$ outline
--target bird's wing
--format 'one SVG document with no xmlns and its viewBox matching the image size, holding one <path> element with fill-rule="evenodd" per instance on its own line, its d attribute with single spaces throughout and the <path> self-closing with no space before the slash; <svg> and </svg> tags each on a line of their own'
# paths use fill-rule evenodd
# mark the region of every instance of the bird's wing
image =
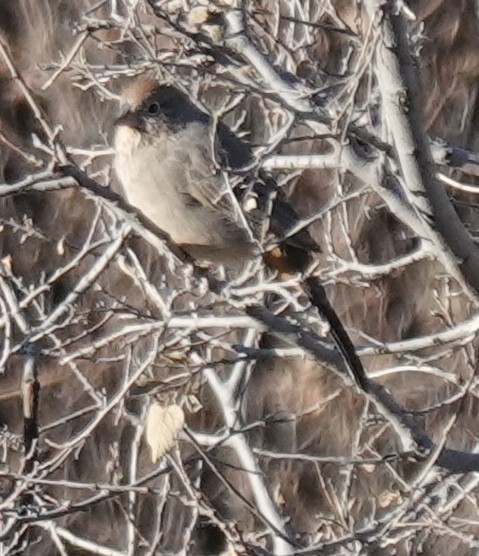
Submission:
<svg viewBox="0 0 479 556">
<path fill-rule="evenodd" d="M 264 240 L 268 235 L 276 239 L 279 243 L 283 242 L 289 245 L 308 252 L 320 251 L 320 247 L 312 238 L 306 228 L 301 229 L 296 233 L 289 235 L 290 231 L 298 225 L 300 220 L 298 214 L 288 202 L 283 192 L 272 178 L 262 172 L 258 174 L 245 176 L 240 186 L 234 188 L 235 193 L 241 204 L 256 233 Z M 222 165 L 238 171 L 253 163 L 253 155 L 249 146 L 235 135 L 225 126 L 220 124 L 217 129 L 217 141 L 216 145 Z M 256 210 L 252 209 L 254 202 L 247 203 L 248 193 L 256 196 L 257 204 Z M 264 223 L 266 219 L 266 230 Z"/>
<path fill-rule="evenodd" d="M 186 203 L 192 206 L 196 204 L 208 208 L 216 218 L 220 218 L 227 225 L 228 233 L 237 235 L 238 239 L 242 236 L 243 241 L 252 242 L 254 238 L 253 234 L 234 193 L 234 178 L 222 170 L 219 164 L 223 160 L 216 161 L 216 155 L 212 154 L 214 149 L 211 139 L 205 130 L 205 136 L 200 148 L 181 153 L 181 163 L 184 187 L 181 188 Z"/>
<path fill-rule="evenodd" d="M 248 234 L 250 240 L 257 239 L 267 248 L 268 244 L 284 245 L 288 248 L 300 250 L 305 252 L 320 251 L 318 244 L 312 239 L 306 228 L 291 235 L 288 233 L 300 222 L 297 213 L 287 201 L 282 191 L 273 179 L 262 173 L 258 174 L 251 170 L 241 171 L 252 163 L 253 158 L 250 147 L 230 131 L 226 126 L 219 124 L 213 137 L 210 126 L 205 126 L 202 148 L 195 160 L 191 160 L 193 153 L 183 153 L 190 158 L 189 163 L 185 165 L 185 171 L 189 172 L 187 182 L 194 185 L 187 192 L 191 202 L 198 202 L 218 213 L 235 228 L 240 228 Z M 221 168 L 228 168 L 229 172 L 223 172 Z M 207 165 L 205 161 L 211 161 L 211 166 Z"/>
<path fill-rule="evenodd" d="M 272 178 L 260 173 L 251 183 L 244 182 L 237 192 L 241 204 L 252 224 L 254 230 L 261 234 L 262 242 L 268 243 L 289 245 L 308 252 L 320 252 L 320 247 L 312 238 L 306 228 L 300 228 L 297 232 L 293 232 L 300 222 L 300 218 L 285 196 L 283 192 Z"/>
</svg>

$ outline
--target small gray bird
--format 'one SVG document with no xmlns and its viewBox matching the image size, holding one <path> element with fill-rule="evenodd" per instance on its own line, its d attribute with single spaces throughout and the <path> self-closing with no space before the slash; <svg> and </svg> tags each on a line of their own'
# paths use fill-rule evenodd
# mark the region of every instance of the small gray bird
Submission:
<svg viewBox="0 0 479 556">
<path fill-rule="evenodd" d="M 124 114 L 116 121 L 115 146 L 115 167 L 129 202 L 137 208 L 193 257 L 225 263 L 243 260 L 261 253 L 270 267 L 281 272 L 302 271 L 310 260 L 310 253 L 321 249 L 304 228 L 296 233 L 290 233 L 300 220 L 272 179 L 242 171 L 253 161 L 250 148 L 221 123 L 214 130 L 211 118 L 192 103 L 187 96 L 174 87 L 160 84 L 147 77 L 135 82 L 123 95 Z M 310 276 L 305 282 L 305 289 L 311 302 L 330 324 L 332 337 L 353 377 L 363 388 L 367 389 L 367 377 L 350 339 L 318 279 Z M 230 187 L 223 168 L 243 175 L 238 186 Z"/>
<path fill-rule="evenodd" d="M 173 86 L 161 85 L 151 78 L 139 78 L 122 95 L 123 114 L 116 122 L 115 142 L 115 168 L 129 202 L 138 209 L 194 258 L 220 262 L 236 261 L 263 253 L 268 264 L 280 270 L 302 270 L 308 261 L 310 252 L 321 250 L 304 228 L 290 237 L 288 233 L 298 222 L 298 217 L 271 179 L 242 170 L 253 162 L 250 147 L 232 133 L 225 125 L 219 123 L 214 130 L 211 118 L 191 102 L 186 95 Z M 242 175 L 235 187 L 229 186 L 226 170 Z"/>
</svg>

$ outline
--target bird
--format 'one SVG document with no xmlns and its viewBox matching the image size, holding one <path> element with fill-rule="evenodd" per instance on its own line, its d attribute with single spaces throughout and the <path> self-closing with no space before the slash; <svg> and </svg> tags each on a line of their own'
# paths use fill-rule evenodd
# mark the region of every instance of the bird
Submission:
<svg viewBox="0 0 479 556">
<path fill-rule="evenodd" d="M 303 270 L 307 264 L 311 253 L 320 251 L 320 247 L 305 228 L 290 234 L 300 221 L 298 216 L 272 178 L 262 173 L 253 172 L 254 159 L 251 147 L 237 136 L 223 123 L 214 126 L 212 118 L 196 106 L 185 93 L 173 85 L 161 84 L 151 77 L 143 77 L 133 82 L 121 95 L 122 115 L 115 121 L 115 168 L 128 202 L 138 209 L 190 255 L 195 259 L 225 263 L 241 261 L 259 255 L 263 256 L 268 265 L 278 270 L 293 272 Z M 234 186 L 230 183 L 226 171 L 237 178 Z"/>
<path fill-rule="evenodd" d="M 241 262 L 262 255 L 267 266 L 280 273 L 303 273 L 311 261 L 313 254 L 322 250 L 305 227 L 300 226 L 299 217 L 273 179 L 264 173 L 251 170 L 255 165 L 251 147 L 221 122 L 217 124 L 182 91 L 173 85 L 160 83 L 149 76 L 143 76 L 126 88 L 121 97 L 122 113 L 115 123 L 114 149 L 115 153 L 114 165 L 128 202 L 139 210 L 193 258 L 226 264 Z M 323 286 L 315 276 L 306 276 L 303 286 L 310 301 L 329 324 L 332 337 L 353 379 L 363 389 L 367 388 L 367 378 L 354 346 L 339 317 L 329 301 Z M 227 175 L 237 175 L 237 184 L 231 184 Z"/>
</svg>

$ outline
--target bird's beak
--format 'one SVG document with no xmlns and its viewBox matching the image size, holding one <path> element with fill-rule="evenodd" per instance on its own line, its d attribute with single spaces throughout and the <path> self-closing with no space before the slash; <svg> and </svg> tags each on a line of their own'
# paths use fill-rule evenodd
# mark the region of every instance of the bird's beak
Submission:
<svg viewBox="0 0 479 556">
<path fill-rule="evenodd" d="M 115 126 L 124 126 L 141 131 L 141 122 L 138 113 L 129 111 L 120 117 L 114 122 Z"/>
</svg>

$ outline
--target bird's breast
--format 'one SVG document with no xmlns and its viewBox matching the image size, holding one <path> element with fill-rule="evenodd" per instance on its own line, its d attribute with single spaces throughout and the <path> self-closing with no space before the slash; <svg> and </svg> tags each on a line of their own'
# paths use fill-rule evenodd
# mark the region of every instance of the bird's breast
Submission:
<svg viewBox="0 0 479 556">
<path fill-rule="evenodd" d="M 191 189 L 195 184 L 191 183 L 192 175 L 207 173 L 206 165 L 201 171 L 201 161 L 191 155 L 191 150 L 172 141 L 147 145 L 136 141 L 136 136 L 125 133 L 120 129 L 115 138 L 115 170 L 122 184 L 127 200 L 164 231 L 178 244 L 190 244 L 209 245 L 220 242 L 230 233 L 229 229 L 223 230 L 225 223 L 223 216 L 199 202 L 192 202 Z M 195 173 L 191 170 L 195 165 Z M 219 178 L 210 176 L 214 180 Z"/>
</svg>

